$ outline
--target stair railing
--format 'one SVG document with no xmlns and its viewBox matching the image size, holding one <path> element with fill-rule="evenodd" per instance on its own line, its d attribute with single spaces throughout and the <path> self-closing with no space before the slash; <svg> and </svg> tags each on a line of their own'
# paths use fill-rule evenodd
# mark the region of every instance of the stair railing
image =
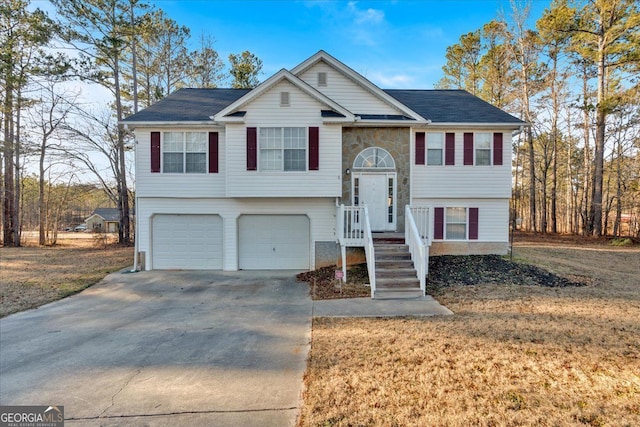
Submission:
<svg viewBox="0 0 640 427">
<path fill-rule="evenodd" d="M 369 217 L 368 209 L 366 205 L 364 207 L 364 222 L 363 226 L 364 236 L 364 247 L 366 258 L 367 264 L 367 268 L 371 290 L 371 298 L 374 298 L 375 294 L 376 287 L 375 266 L 375 253 Z"/>
<path fill-rule="evenodd" d="M 405 243 L 408 245 L 412 260 L 420 282 L 420 287 L 423 295 L 426 295 L 426 278 L 428 271 L 428 235 L 426 241 L 422 237 L 415 220 L 410 206 L 406 204 L 405 211 Z M 428 212 L 426 216 L 428 219 Z"/>
</svg>

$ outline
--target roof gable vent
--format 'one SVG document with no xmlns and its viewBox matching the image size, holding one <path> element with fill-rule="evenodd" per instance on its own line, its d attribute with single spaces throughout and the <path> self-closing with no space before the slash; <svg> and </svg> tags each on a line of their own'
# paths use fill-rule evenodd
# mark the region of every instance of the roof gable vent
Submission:
<svg viewBox="0 0 640 427">
<path fill-rule="evenodd" d="M 286 91 L 282 91 L 284 92 L 280 92 L 280 106 L 282 107 L 286 107 L 290 106 L 290 93 Z"/>
<path fill-rule="evenodd" d="M 327 73 L 325 72 L 318 72 L 318 86 L 321 87 L 326 87 L 327 85 Z"/>
</svg>

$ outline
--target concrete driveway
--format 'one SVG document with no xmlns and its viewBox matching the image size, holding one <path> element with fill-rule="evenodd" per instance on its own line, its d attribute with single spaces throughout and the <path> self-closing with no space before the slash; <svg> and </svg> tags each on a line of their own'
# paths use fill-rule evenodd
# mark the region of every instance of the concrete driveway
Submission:
<svg viewBox="0 0 640 427">
<path fill-rule="evenodd" d="M 34 310 L 16 314 L 0 320 L 0 405 L 64 405 L 66 425 L 99 426 L 146 425 L 285 426 L 294 424 L 301 400 L 302 382 L 310 341 L 312 306 L 306 283 L 297 283 L 293 272 L 146 272 L 110 275 L 101 283 L 77 295 Z"/>
</svg>

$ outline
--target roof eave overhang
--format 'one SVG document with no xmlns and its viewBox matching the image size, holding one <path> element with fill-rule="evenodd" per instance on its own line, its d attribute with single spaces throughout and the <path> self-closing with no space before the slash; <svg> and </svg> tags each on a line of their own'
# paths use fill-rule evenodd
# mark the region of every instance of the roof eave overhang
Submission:
<svg viewBox="0 0 640 427">
<path fill-rule="evenodd" d="M 138 127 L 170 127 L 181 126 L 202 127 L 206 127 L 219 126 L 215 121 L 211 120 L 212 121 L 134 121 L 122 121 L 118 123 L 122 124 L 126 129 L 134 129 Z"/>
<path fill-rule="evenodd" d="M 519 123 L 491 122 L 430 122 L 427 126 L 434 128 L 442 127 L 451 128 L 484 128 L 507 129 L 516 130 L 529 125 L 525 122 Z"/>
</svg>

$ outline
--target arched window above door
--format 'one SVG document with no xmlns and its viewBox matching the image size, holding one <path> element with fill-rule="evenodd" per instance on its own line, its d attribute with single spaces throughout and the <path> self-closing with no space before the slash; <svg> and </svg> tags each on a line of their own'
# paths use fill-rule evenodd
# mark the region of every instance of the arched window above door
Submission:
<svg viewBox="0 0 640 427">
<path fill-rule="evenodd" d="M 369 147 L 360 152 L 356 157 L 353 164 L 353 169 L 395 169 L 395 161 L 388 151 L 382 148 L 376 147 Z"/>
</svg>

